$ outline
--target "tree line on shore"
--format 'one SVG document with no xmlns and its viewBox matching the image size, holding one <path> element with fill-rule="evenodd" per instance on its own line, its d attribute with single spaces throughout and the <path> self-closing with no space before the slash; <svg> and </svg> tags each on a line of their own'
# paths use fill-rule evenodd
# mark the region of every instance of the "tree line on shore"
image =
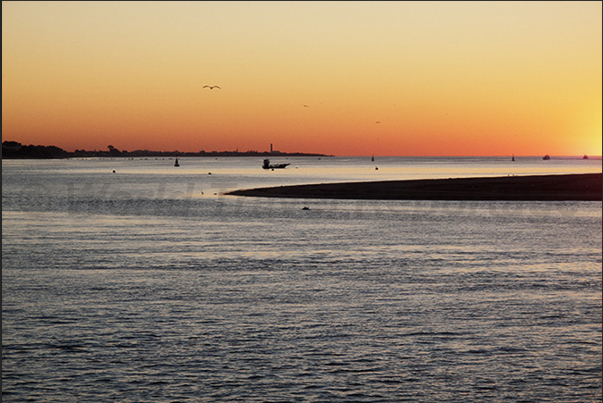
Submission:
<svg viewBox="0 0 603 403">
<path fill-rule="evenodd" d="M 97 150 L 91 151 L 78 149 L 73 152 L 69 152 L 55 146 L 31 145 L 24 145 L 15 141 L 4 141 L 2 144 L 2 159 L 50 159 L 73 158 L 104 157 L 174 157 L 197 156 L 275 156 L 279 155 L 294 156 L 325 156 L 324 154 L 295 152 L 291 153 L 276 151 L 246 151 L 242 152 L 236 151 L 207 151 L 191 152 L 169 151 L 159 151 L 139 150 L 131 151 L 119 150 L 110 144 L 107 150 Z"/>
</svg>

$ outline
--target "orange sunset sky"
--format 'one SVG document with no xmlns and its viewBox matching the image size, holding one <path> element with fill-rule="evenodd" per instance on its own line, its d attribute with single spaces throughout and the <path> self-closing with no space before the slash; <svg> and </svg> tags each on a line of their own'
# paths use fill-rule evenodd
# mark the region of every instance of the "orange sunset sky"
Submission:
<svg viewBox="0 0 603 403">
<path fill-rule="evenodd" d="M 602 155 L 602 2 L 181 2 L 56 2 L 2 1 L 2 138 L 28 144 L 55 145 L 69 151 L 104 149 L 110 144 L 121 150 L 210 151 L 216 150 L 267 151 L 273 142 L 275 150 L 347 155 L 435 156 L 492 155 Z M 221 89 L 202 88 L 206 85 L 219 85 Z"/>
</svg>

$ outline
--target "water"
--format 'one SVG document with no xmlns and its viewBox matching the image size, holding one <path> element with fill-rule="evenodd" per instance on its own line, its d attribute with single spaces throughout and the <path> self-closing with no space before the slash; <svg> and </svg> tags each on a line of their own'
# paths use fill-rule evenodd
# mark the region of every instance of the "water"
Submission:
<svg viewBox="0 0 603 403">
<path fill-rule="evenodd" d="M 287 170 L 262 171 L 260 158 L 182 158 L 177 169 L 169 159 L 29 161 L 3 161 L 2 289 L 3 301 L 3 402 L 31 401 L 50 402 L 282 402 L 303 401 L 326 402 L 601 402 L 601 389 L 601 202 L 472 202 L 263 199 L 220 196 L 221 192 L 238 188 L 304 183 L 472 176 L 601 172 L 601 160 L 518 158 L 513 164 L 507 159 L 449 158 L 342 158 L 290 158 Z"/>
</svg>

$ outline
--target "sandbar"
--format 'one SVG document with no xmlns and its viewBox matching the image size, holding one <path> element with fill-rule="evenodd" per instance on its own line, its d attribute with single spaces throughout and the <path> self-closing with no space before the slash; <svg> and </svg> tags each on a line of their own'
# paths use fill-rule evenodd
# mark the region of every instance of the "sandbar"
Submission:
<svg viewBox="0 0 603 403">
<path fill-rule="evenodd" d="M 224 194 L 239 196 L 295 198 L 387 200 L 450 200 L 503 201 L 507 200 L 522 201 L 602 201 L 602 173 L 591 174 L 571 174 L 459 178 L 355 182 L 309 184 L 235 190 Z"/>
</svg>

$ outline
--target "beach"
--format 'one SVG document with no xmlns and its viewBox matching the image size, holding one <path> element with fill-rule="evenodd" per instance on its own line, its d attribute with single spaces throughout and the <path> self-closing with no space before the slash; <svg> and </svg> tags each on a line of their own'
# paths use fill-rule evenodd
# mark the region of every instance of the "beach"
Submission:
<svg viewBox="0 0 603 403">
<path fill-rule="evenodd" d="M 226 195 L 262 197 L 339 199 L 390 200 L 451 200 L 542 201 L 602 201 L 602 173 L 586 174 L 542 175 L 491 177 L 410 180 L 315 184 L 244 189 L 228 192 Z"/>
</svg>

